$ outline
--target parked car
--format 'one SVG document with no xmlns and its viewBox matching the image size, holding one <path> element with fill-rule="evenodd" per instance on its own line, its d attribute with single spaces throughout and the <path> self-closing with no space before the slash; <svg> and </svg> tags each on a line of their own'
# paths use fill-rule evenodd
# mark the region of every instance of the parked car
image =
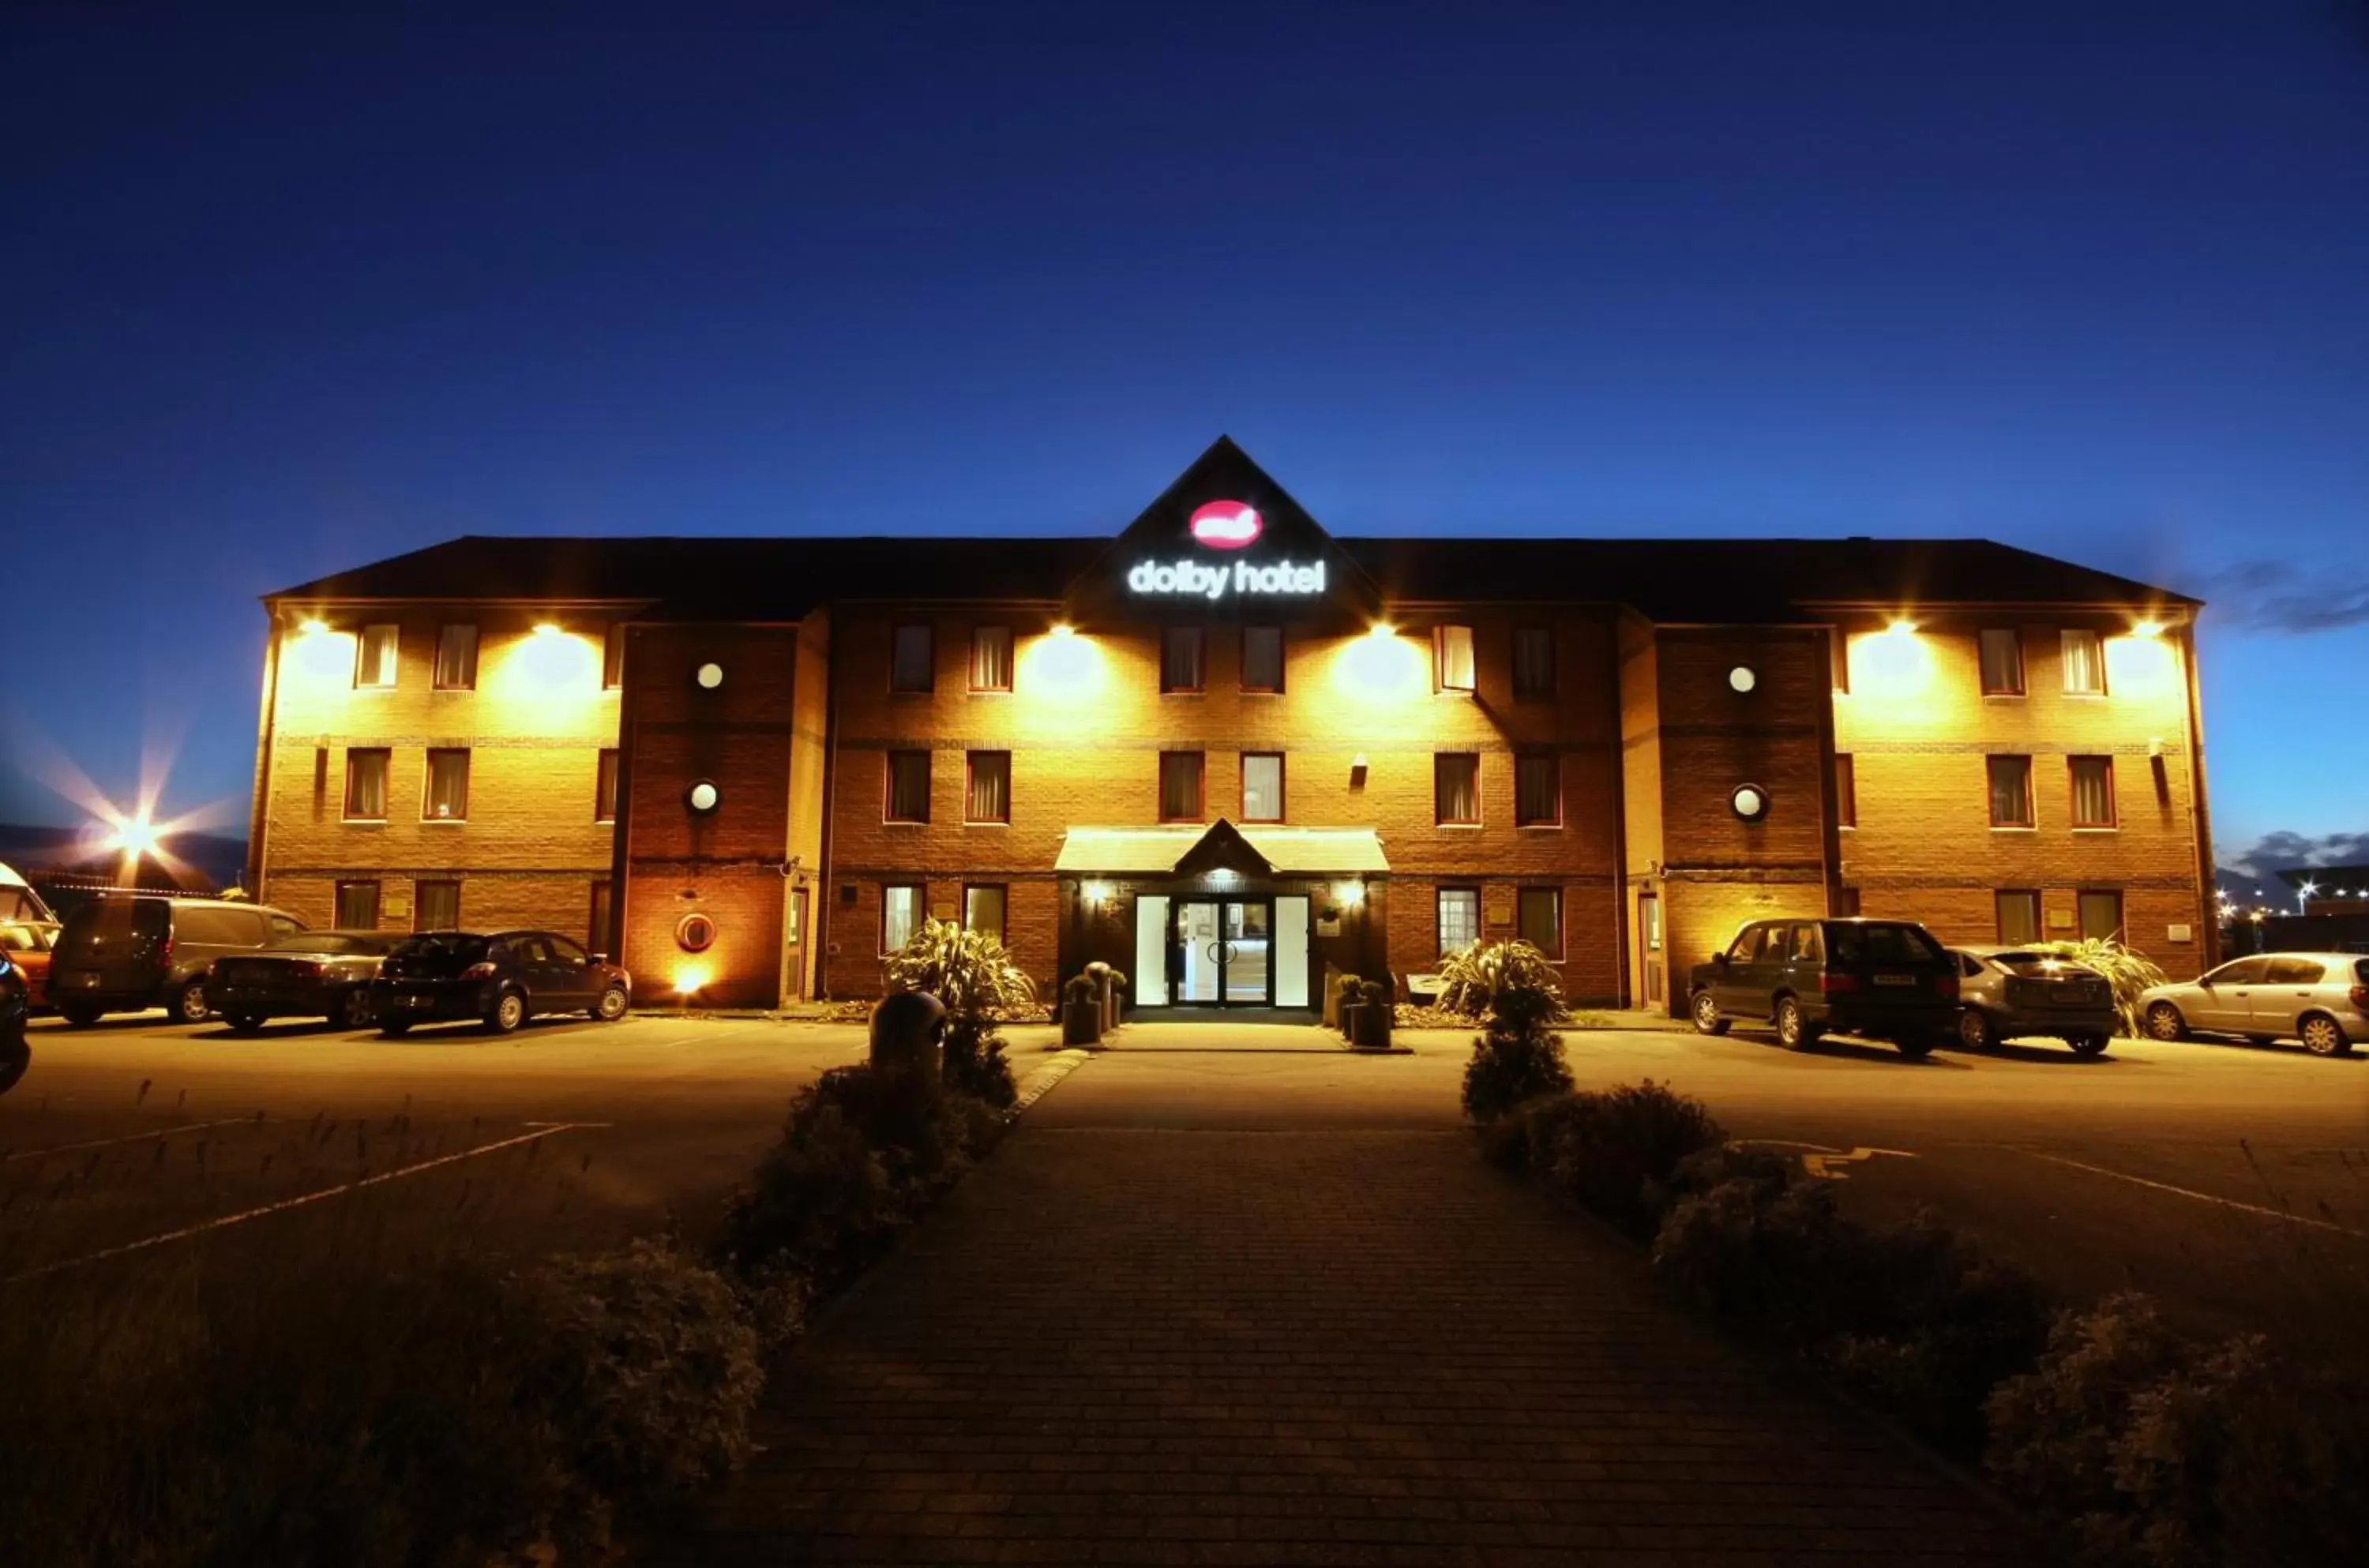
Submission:
<svg viewBox="0 0 2369 1568">
<path fill-rule="evenodd" d="M 1890 1040 L 1906 1056 L 1922 1057 L 1957 1025 L 1960 968 L 1937 938 L 1915 922 L 1853 918 L 1770 920 L 1746 923 L 1727 950 L 1690 971 L 1689 1006 L 1696 1027 L 1706 1035 L 1726 1034 L 1732 1023 L 1772 1025 L 1788 1049 L 1802 1049 L 1830 1030 Z"/>
<path fill-rule="evenodd" d="M 39 895 L 17 872 L 4 863 L 0 863 L 0 922 L 29 921 L 45 923 L 54 922 L 56 918 Z"/>
<path fill-rule="evenodd" d="M 1969 1050 L 1989 1051 L 2002 1039 L 2034 1035 L 2062 1039 L 2077 1055 L 2092 1056 L 2101 1053 L 2121 1026 L 2110 979 L 2092 967 L 2054 956 L 2015 946 L 1962 945 L 1949 950 L 1959 965 L 1961 1010 L 1957 1021 L 1958 1040 Z"/>
<path fill-rule="evenodd" d="M 108 895 L 76 906 L 63 921 L 51 958 L 50 1000 L 70 1026 L 86 1027 L 106 1013 L 165 1007 L 184 1023 L 202 1023 L 212 1010 L 203 989 L 207 971 L 218 957 L 264 947 L 269 942 L 304 930 L 303 922 L 282 910 L 258 905 L 176 896 Z"/>
<path fill-rule="evenodd" d="M 19 973 L 28 988 L 28 1006 L 35 1011 L 48 1004 L 47 985 L 52 961 L 51 955 L 59 928 L 54 922 L 22 920 L 0 920 L 0 953 L 5 953 Z"/>
<path fill-rule="evenodd" d="M 2369 958 L 2350 952 L 2257 954 L 2226 962 L 2195 979 L 2153 987 L 2143 993 L 2140 1012 L 2150 1037 L 2169 1042 L 2197 1034 L 2237 1036 L 2259 1044 L 2295 1038 L 2316 1055 L 2340 1055 L 2369 1037 Z"/>
<path fill-rule="evenodd" d="M 607 1023 L 624 1017 L 630 1004 L 631 979 L 624 969 L 593 957 L 569 937 L 543 930 L 480 933 L 448 931 L 419 934 L 401 944 L 385 958 L 371 992 L 383 1033 L 398 1036 L 417 1023 L 475 1018 L 496 1033 L 511 1033 L 532 1015 L 580 1011 Z"/>
<path fill-rule="evenodd" d="M 26 979 L 6 951 L 0 951 L 0 1094 L 14 1087 L 28 1070 L 31 1055 L 24 1029 L 29 1006 Z"/>
<path fill-rule="evenodd" d="M 319 1017 L 352 1029 L 369 1027 L 377 1017 L 370 988 L 386 956 L 404 937 L 376 931 L 304 931 L 278 939 L 258 951 L 216 959 L 205 985 L 210 1004 L 235 1031 L 251 1031 L 274 1017 Z"/>
</svg>

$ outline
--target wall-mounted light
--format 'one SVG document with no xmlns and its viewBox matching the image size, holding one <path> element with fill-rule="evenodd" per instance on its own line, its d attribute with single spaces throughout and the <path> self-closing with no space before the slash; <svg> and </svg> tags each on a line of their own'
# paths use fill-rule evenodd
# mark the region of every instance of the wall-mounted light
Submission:
<svg viewBox="0 0 2369 1568">
<path fill-rule="evenodd" d="M 692 812 L 703 815 L 713 812 L 720 802 L 720 793 L 717 786 L 711 781 L 700 780 L 689 786 L 685 793 L 685 803 Z"/>
<path fill-rule="evenodd" d="M 686 1000 L 704 990 L 710 982 L 712 976 L 709 967 L 704 964 L 689 963 L 676 966 L 670 978 L 674 990 Z"/>
<path fill-rule="evenodd" d="M 1334 898 L 1344 909 L 1354 909 L 1361 906 L 1365 898 L 1366 889 L 1362 881 L 1344 881 L 1334 884 L 1333 890 Z"/>
<path fill-rule="evenodd" d="M 697 667 L 694 679 L 701 689 L 712 691 L 720 687 L 724 679 L 724 670 L 720 664 L 713 662 L 704 662 Z"/>
<path fill-rule="evenodd" d="M 1231 884 L 1236 878 L 1238 874 L 1229 867 L 1215 867 L 1207 873 L 1208 879 L 1213 883 L 1220 885 Z"/>
<path fill-rule="evenodd" d="M 563 635 L 563 629 L 558 624 L 545 621 L 535 624 L 532 629 L 534 635 L 540 638 L 550 639 Z"/>
<path fill-rule="evenodd" d="M 2157 638 L 2163 635 L 2165 628 L 2161 622 L 2152 618 L 2145 618 L 2134 623 L 2132 628 L 2132 635 L 2146 638 Z"/>
<path fill-rule="evenodd" d="M 1075 627 L 1068 622 L 1057 622 L 1050 628 L 1050 635 L 1056 637 L 1068 638 L 1075 635 Z"/>
<path fill-rule="evenodd" d="M 1087 904 L 1098 907 L 1106 903 L 1112 896 L 1113 889 L 1108 882 L 1097 879 L 1084 882 L 1081 887 L 1081 896 Z"/>
<path fill-rule="evenodd" d="M 1731 794 L 1731 808 L 1738 818 L 1748 822 L 1759 821 L 1767 814 L 1768 800 L 1765 791 L 1756 784 L 1747 784 L 1737 786 Z"/>
<path fill-rule="evenodd" d="M 307 617 L 300 624 L 299 630 L 302 635 L 308 637 L 315 637 L 326 635 L 330 628 L 325 621 L 317 617 Z"/>
<path fill-rule="evenodd" d="M 1728 673 L 1728 683 L 1736 693 L 1748 693 L 1756 689 L 1757 682 L 1757 673 L 1750 666 L 1739 664 L 1732 668 Z"/>
<path fill-rule="evenodd" d="M 1368 635 L 1378 641 L 1388 641 L 1395 635 L 1395 628 L 1387 622 L 1378 622 L 1370 627 Z"/>
<path fill-rule="evenodd" d="M 678 924 L 675 935 L 678 945 L 685 952 L 701 954 L 712 946 L 718 933 L 716 922 L 707 914 L 694 912 L 684 916 Z"/>
<path fill-rule="evenodd" d="M 1887 633 L 1892 635 L 1904 638 L 1914 635 L 1917 630 L 1917 624 L 1912 619 L 1903 616 L 1893 619 L 1887 626 Z"/>
</svg>

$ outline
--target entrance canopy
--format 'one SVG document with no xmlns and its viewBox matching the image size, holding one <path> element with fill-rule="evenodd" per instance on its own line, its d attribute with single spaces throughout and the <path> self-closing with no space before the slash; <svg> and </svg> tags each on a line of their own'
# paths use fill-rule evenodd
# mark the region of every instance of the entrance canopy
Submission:
<svg viewBox="0 0 2369 1568">
<path fill-rule="evenodd" d="M 1068 830 L 1056 863 L 1057 872 L 1130 876 L 1188 876 L 1221 868 L 1251 876 L 1297 876 L 1387 873 L 1390 865 L 1376 830 L 1236 826 L 1222 818 L 1207 827 L 1107 828 L 1072 827 Z"/>
</svg>

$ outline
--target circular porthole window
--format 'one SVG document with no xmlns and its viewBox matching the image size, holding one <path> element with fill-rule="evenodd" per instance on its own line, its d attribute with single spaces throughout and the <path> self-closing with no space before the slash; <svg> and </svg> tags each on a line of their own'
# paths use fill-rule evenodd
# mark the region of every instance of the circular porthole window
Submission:
<svg viewBox="0 0 2369 1568">
<path fill-rule="evenodd" d="M 692 784 L 685 793 L 686 805 L 695 813 L 705 814 L 715 810 L 720 801 L 720 794 L 716 785 L 710 781 L 702 780 Z"/>
<path fill-rule="evenodd" d="M 682 950 L 693 954 L 704 952 L 713 944 L 717 935 L 717 926 L 711 917 L 702 913 L 687 914 L 679 923 L 676 932 L 676 941 Z"/>
<path fill-rule="evenodd" d="M 1766 794 L 1758 785 L 1747 784 L 1737 787 L 1731 795 L 1731 807 L 1737 817 L 1746 821 L 1757 821 L 1765 816 L 1768 803 Z"/>
<path fill-rule="evenodd" d="M 1728 681 L 1734 691 L 1739 693 L 1749 693 L 1757 687 L 1757 672 L 1750 666 L 1737 665 L 1728 672 Z"/>
<path fill-rule="evenodd" d="M 712 691 L 719 688 L 725 679 L 722 665 L 710 661 L 700 664 L 695 672 L 695 680 L 700 688 Z"/>
</svg>

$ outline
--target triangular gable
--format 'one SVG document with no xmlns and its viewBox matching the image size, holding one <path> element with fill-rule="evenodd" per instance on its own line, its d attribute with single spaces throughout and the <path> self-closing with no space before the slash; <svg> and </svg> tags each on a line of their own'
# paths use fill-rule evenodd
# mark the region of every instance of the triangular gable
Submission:
<svg viewBox="0 0 2369 1568">
<path fill-rule="evenodd" d="M 1274 875 L 1274 865 L 1227 819 L 1220 816 L 1176 862 L 1173 869 L 1178 876 L 1201 876 L 1216 870 L 1228 870 L 1245 876 L 1265 877 Z"/>
<path fill-rule="evenodd" d="M 1228 437 L 1220 436 L 1117 536 L 1105 552 L 1070 586 L 1067 601 L 1071 618 L 1084 625 L 1134 621 L 1370 623 L 1380 612 L 1380 593 L 1366 572 L 1292 497 Z"/>
</svg>

